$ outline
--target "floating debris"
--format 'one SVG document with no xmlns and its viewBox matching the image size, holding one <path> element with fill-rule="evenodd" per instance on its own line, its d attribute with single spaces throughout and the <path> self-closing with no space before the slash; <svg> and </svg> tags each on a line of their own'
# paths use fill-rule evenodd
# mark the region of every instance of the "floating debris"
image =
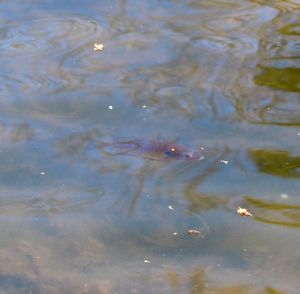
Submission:
<svg viewBox="0 0 300 294">
<path fill-rule="evenodd" d="M 150 261 L 146 259 L 145 258 L 144 263 L 150 263 Z"/>
<path fill-rule="evenodd" d="M 113 110 L 113 106 L 111 105 L 108 106 L 109 110 Z"/>
<path fill-rule="evenodd" d="M 177 232 L 173 232 L 173 235 L 176 236 L 179 234 Z"/>
<path fill-rule="evenodd" d="M 225 160 L 220 160 L 220 162 L 225 164 L 226 165 L 227 165 L 229 161 Z"/>
<path fill-rule="evenodd" d="M 175 209 L 170 205 L 169 204 L 168 209 L 173 211 Z"/>
<path fill-rule="evenodd" d="M 94 49 L 92 50 L 97 51 L 102 51 L 104 47 L 104 45 L 100 43 L 99 44 L 95 43 L 94 45 Z"/>
<path fill-rule="evenodd" d="M 45 172 L 40 172 L 41 175 L 45 175 Z"/>
<path fill-rule="evenodd" d="M 202 233 L 198 230 L 194 229 L 191 229 L 187 230 L 187 233 L 190 235 L 199 235 Z"/>
<path fill-rule="evenodd" d="M 237 213 L 242 216 L 254 216 L 245 208 L 238 207 L 237 209 Z"/>
</svg>

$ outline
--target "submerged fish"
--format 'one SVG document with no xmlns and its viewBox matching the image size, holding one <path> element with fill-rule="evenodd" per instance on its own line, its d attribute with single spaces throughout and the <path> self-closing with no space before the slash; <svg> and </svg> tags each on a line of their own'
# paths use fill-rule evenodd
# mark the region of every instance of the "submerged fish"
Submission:
<svg viewBox="0 0 300 294">
<path fill-rule="evenodd" d="M 106 151 L 106 153 L 113 154 L 134 154 L 141 153 L 149 156 L 154 159 L 159 159 L 161 158 L 170 159 L 195 160 L 200 160 L 204 158 L 199 151 L 195 151 L 188 147 L 183 145 L 168 141 L 157 140 L 151 139 L 147 140 L 147 139 L 142 140 L 136 139 L 137 140 L 119 141 L 110 143 L 104 142 L 100 143 L 99 148 Z"/>
</svg>

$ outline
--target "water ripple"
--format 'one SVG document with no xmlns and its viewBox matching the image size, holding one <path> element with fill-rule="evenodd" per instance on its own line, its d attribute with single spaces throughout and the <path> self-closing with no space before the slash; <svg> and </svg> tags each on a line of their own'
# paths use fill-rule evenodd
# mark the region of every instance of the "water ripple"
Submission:
<svg viewBox="0 0 300 294">
<path fill-rule="evenodd" d="M 4 68 L 0 74 L 1 90 L 8 98 L 13 98 L 23 99 L 24 93 L 34 95 L 44 93 L 53 93 L 66 88 L 72 88 L 82 82 L 81 77 L 76 77 L 71 73 L 61 67 L 61 62 L 62 56 L 68 55 L 82 46 L 89 47 L 90 52 L 92 52 L 92 44 L 104 31 L 100 25 L 93 21 L 84 18 L 76 17 L 46 17 L 7 25 L 0 27 L 0 50 L 1 54 L 0 58 Z"/>
<path fill-rule="evenodd" d="M 299 0 L 291 0 L 287 1 L 279 0 L 252 0 L 253 3 L 256 3 L 260 5 L 265 5 L 273 8 L 281 12 L 291 12 L 297 10 L 299 10 L 299 4 L 300 4 Z"/>
<path fill-rule="evenodd" d="M 232 95 L 237 113 L 244 119 L 250 123 L 256 124 L 275 125 L 289 125 L 298 126 L 300 123 L 299 117 L 300 111 L 299 99 L 300 83 L 299 75 L 300 69 L 299 44 L 299 22 L 294 15 L 285 13 L 282 17 L 277 17 L 265 26 L 264 31 L 264 35 L 259 42 L 256 59 L 249 61 L 245 60 L 236 84 L 232 88 Z M 248 69 L 251 67 L 252 71 Z"/>
<path fill-rule="evenodd" d="M 16 191 L 1 191 L 1 214 L 18 215 L 48 215 L 64 213 L 68 211 L 70 212 L 81 211 L 93 205 L 103 196 L 103 192 L 97 188 L 88 188 L 76 187 L 78 188 L 61 186 L 57 188 L 47 188 L 43 191 L 36 192 L 32 191 L 22 192 L 20 193 Z"/>
<path fill-rule="evenodd" d="M 93 35 L 97 30 L 97 26 L 94 22 L 76 17 L 62 18 L 51 17 L 47 18 L 32 20 L 14 24 L 7 25 L 0 28 L 0 48 L 2 56 L 15 56 L 34 55 L 63 49 L 68 48 L 70 44 L 78 42 L 83 38 Z"/>
<path fill-rule="evenodd" d="M 275 201 L 268 199 L 263 200 L 253 197 L 248 196 L 244 199 L 247 205 L 253 207 L 253 209 L 256 212 L 255 217 L 258 221 L 270 224 L 288 227 L 293 228 L 300 228 L 300 212 L 299 214 L 300 206 L 298 203 L 286 203 Z"/>
<path fill-rule="evenodd" d="M 249 53 L 254 53 L 257 51 L 258 43 L 256 39 L 244 36 L 246 37 L 235 37 L 213 36 L 207 36 L 206 38 L 192 39 L 193 43 L 194 46 L 200 48 L 204 49 L 206 48 L 215 51 L 224 52 L 229 52 L 234 53 L 238 52 Z"/>
</svg>

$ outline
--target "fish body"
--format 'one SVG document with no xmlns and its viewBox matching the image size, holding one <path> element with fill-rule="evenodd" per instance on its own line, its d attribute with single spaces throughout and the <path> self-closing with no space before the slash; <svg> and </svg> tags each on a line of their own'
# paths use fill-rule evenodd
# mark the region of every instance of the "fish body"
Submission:
<svg viewBox="0 0 300 294">
<path fill-rule="evenodd" d="M 196 160 L 202 158 L 200 152 L 195 151 L 187 146 L 168 141 L 150 139 L 146 139 L 142 140 L 136 139 L 137 140 L 120 141 L 109 143 L 104 142 L 99 145 L 100 149 L 104 149 L 108 148 L 110 154 L 131 154 L 142 153 L 158 159 L 159 158 L 175 159 L 188 160 Z"/>
</svg>

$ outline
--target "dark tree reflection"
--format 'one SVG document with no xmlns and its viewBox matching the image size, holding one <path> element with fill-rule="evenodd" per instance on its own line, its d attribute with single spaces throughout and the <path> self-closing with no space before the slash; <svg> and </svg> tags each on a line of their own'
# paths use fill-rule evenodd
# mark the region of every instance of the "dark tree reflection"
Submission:
<svg viewBox="0 0 300 294">
<path fill-rule="evenodd" d="M 277 225 L 283 226 L 287 227 L 300 228 L 300 205 L 294 204 L 288 204 L 268 199 L 264 200 L 248 196 L 245 199 L 247 206 L 252 208 L 255 213 L 255 219 L 262 222 Z"/>
<path fill-rule="evenodd" d="M 300 176 L 300 156 L 292 156 L 289 152 L 280 150 L 253 149 L 249 149 L 248 152 L 250 158 L 254 163 L 260 172 L 282 177 L 296 178 Z"/>
<path fill-rule="evenodd" d="M 295 92 L 300 92 L 300 68 L 293 67 L 285 68 L 270 67 L 266 67 L 260 66 L 261 73 L 255 76 L 254 77 L 254 81 L 257 85 L 262 86 L 266 86 L 271 87 L 274 89 Z"/>
</svg>

